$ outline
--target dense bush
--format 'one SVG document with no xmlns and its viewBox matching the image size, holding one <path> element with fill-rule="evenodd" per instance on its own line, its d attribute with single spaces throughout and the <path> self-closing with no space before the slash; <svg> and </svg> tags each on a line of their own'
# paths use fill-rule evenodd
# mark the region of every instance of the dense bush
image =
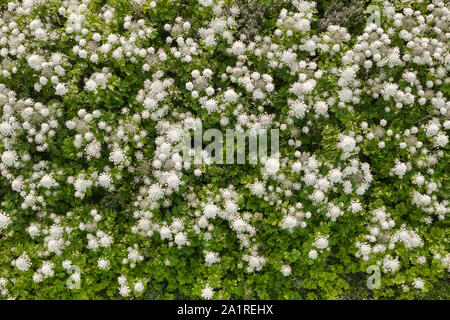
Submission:
<svg viewBox="0 0 450 320">
<path fill-rule="evenodd" d="M 371 17 L 363 9 L 369 1 L 348 1 L 343 5 L 302 1 L 183 0 L 27 0 L 2 2 L 0 9 L 0 158 L 0 296 L 4 299 L 194 298 L 219 299 L 417 298 L 426 295 L 436 283 L 447 277 L 450 266 L 448 219 L 449 159 L 448 148 L 449 115 L 449 9 L 446 0 L 373 2 Z M 279 129 L 279 152 L 252 164 L 211 164 L 209 154 L 202 151 L 203 164 L 184 159 L 174 148 L 184 133 L 202 121 L 203 128 L 246 130 Z M 367 288 L 368 269 L 381 276 L 380 287 Z"/>
</svg>

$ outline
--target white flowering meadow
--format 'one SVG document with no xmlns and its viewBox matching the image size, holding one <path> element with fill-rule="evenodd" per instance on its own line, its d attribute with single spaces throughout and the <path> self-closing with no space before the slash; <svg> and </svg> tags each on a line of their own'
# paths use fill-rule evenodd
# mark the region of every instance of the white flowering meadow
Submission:
<svg viewBox="0 0 450 320">
<path fill-rule="evenodd" d="M 446 0 L 372 1 L 373 8 L 348 28 L 320 15 L 325 1 L 281 0 L 3 0 L 0 5 L 0 299 L 310 299 L 383 298 L 408 299 L 424 297 L 437 284 L 448 279 L 450 269 L 449 210 L 450 51 L 450 6 Z M 245 131 L 279 130 L 279 153 L 243 164 L 214 164 L 207 150 L 199 151 L 204 160 L 199 164 L 181 155 L 175 147 L 185 133 L 201 124 L 206 129 Z M 369 286 L 370 268 L 380 280 L 377 286 Z"/>
</svg>

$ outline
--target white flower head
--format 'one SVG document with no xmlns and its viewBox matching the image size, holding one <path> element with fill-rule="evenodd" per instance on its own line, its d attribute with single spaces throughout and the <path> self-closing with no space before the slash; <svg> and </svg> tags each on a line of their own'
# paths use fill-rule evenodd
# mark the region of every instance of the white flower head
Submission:
<svg viewBox="0 0 450 320">
<path fill-rule="evenodd" d="M 8 215 L 3 212 L 0 212 L 0 229 L 6 229 L 11 223 L 11 219 Z"/>
</svg>

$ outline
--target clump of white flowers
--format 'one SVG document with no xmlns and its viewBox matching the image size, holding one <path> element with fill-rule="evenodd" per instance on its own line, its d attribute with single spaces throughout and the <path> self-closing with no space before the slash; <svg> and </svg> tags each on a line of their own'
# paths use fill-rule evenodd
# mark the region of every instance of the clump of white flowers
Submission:
<svg viewBox="0 0 450 320">
<path fill-rule="evenodd" d="M 208 300 L 212 298 L 214 294 L 214 290 L 208 284 L 202 289 L 201 294 L 201 295 L 204 299 L 208 299 Z"/>
<path fill-rule="evenodd" d="M 0 229 L 6 229 L 11 223 L 11 219 L 8 215 L 3 212 L 0 212 Z"/>
<path fill-rule="evenodd" d="M 279 170 L 280 166 L 279 160 L 275 158 L 271 158 L 267 160 L 265 165 L 266 169 L 269 174 L 274 174 Z"/>
</svg>

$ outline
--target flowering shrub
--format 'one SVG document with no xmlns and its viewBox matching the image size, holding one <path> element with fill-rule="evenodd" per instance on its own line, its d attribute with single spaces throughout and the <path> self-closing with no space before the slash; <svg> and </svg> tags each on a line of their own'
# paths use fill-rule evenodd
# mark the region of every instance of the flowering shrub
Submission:
<svg viewBox="0 0 450 320">
<path fill-rule="evenodd" d="M 364 298 L 413 298 L 425 295 L 450 269 L 448 230 L 449 146 L 450 112 L 448 72 L 450 68 L 449 37 L 450 12 L 447 1 L 372 1 L 376 9 L 351 35 L 344 26 L 333 25 L 331 17 L 318 21 L 315 1 L 152 0 L 14 0 L 0 3 L 0 153 L 1 157 L 0 258 L 0 296 L 4 299 L 192 298 L 219 299 L 339 299 L 356 294 Z M 184 134 L 200 125 L 205 129 L 252 131 L 275 129 L 279 132 L 279 152 L 259 159 L 257 163 L 231 164 L 214 163 L 208 150 L 190 150 L 201 153 L 201 163 L 182 156 L 175 147 Z M 379 284 L 366 286 L 368 268 L 378 272 Z"/>
</svg>

